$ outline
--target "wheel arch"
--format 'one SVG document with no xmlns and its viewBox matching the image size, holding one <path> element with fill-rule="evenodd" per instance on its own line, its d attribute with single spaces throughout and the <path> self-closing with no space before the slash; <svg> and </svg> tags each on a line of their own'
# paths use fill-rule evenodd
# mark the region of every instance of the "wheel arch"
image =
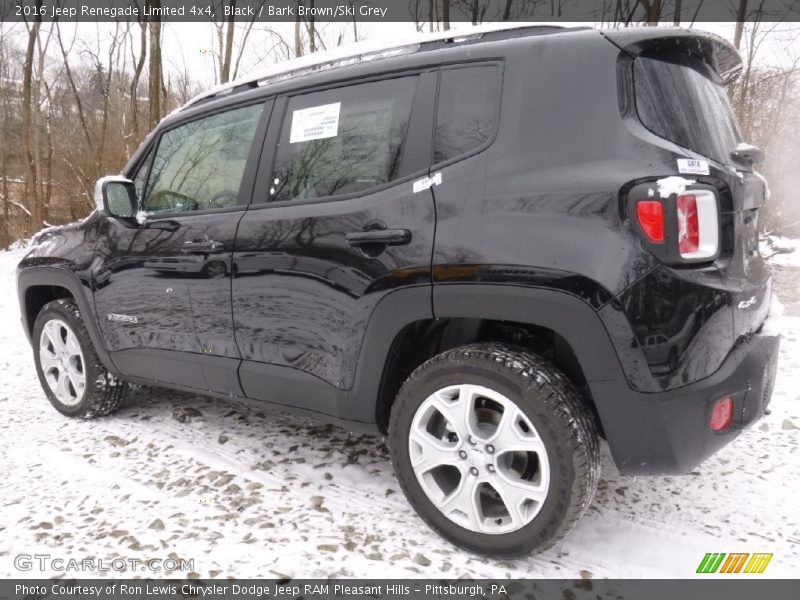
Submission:
<svg viewBox="0 0 800 600">
<path fill-rule="evenodd" d="M 84 322 L 98 356 L 106 369 L 113 374 L 119 374 L 109 354 L 95 318 L 95 312 L 84 290 L 84 285 L 76 275 L 65 270 L 52 267 L 36 267 L 19 271 L 17 279 L 18 295 L 22 325 L 29 341 L 33 343 L 33 329 L 36 318 L 43 307 L 50 301 L 65 298 L 74 300 L 84 318 Z"/>
<path fill-rule="evenodd" d="M 463 284 L 443 284 L 415 292 L 400 290 L 389 295 L 373 310 L 359 357 L 353 386 L 346 396 L 348 418 L 376 423 L 378 430 L 385 432 L 392 404 L 401 384 L 414 368 L 432 356 L 456 346 L 477 341 L 490 341 L 511 343 L 541 354 L 543 349 L 555 351 L 555 363 L 580 388 L 583 397 L 598 419 L 598 425 L 602 428 L 602 409 L 592 391 L 593 381 L 625 381 L 622 369 L 606 328 L 590 304 L 570 293 L 556 290 L 522 286 L 467 283 Z M 432 300 L 430 311 L 427 300 Z"/>
</svg>

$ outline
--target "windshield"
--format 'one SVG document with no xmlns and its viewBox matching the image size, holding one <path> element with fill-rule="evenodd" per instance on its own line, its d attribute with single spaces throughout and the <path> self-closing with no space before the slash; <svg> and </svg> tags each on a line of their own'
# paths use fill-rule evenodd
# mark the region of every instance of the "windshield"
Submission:
<svg viewBox="0 0 800 600">
<path fill-rule="evenodd" d="M 642 123 L 652 132 L 681 146 L 723 163 L 730 163 L 729 153 L 736 147 L 740 140 L 735 118 L 723 86 L 712 79 L 713 75 L 700 60 L 696 66 L 690 66 L 653 58 L 639 57 L 634 62 L 634 82 L 637 112 Z"/>
</svg>

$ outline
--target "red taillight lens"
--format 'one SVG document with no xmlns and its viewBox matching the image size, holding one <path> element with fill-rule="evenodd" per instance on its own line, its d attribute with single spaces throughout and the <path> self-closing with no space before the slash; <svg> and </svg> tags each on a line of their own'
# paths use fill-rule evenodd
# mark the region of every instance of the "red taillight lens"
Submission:
<svg viewBox="0 0 800 600">
<path fill-rule="evenodd" d="M 719 431 L 725 429 L 731 425 L 733 418 L 733 398 L 727 397 L 716 401 L 712 409 L 710 420 L 710 428 L 714 431 Z"/>
<path fill-rule="evenodd" d="M 664 214 L 663 205 L 660 201 L 652 200 L 639 200 L 636 205 L 638 221 L 644 232 L 651 242 L 664 242 Z"/>
<path fill-rule="evenodd" d="M 700 230 L 696 196 L 691 194 L 677 196 L 678 237 L 679 250 L 682 255 L 693 253 L 698 251 L 700 244 Z"/>
</svg>

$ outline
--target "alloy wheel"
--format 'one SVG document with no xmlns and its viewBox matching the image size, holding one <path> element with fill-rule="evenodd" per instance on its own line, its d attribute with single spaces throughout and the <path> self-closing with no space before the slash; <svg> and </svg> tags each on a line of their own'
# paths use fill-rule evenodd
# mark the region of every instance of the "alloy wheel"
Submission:
<svg viewBox="0 0 800 600">
<path fill-rule="evenodd" d="M 472 531 L 487 534 L 503 534 L 519 530 L 535 519 L 547 496 L 550 483 L 550 467 L 544 443 L 528 417 L 505 395 L 483 386 L 463 384 L 446 387 L 431 394 L 416 411 L 409 434 L 408 444 L 412 468 L 422 489 L 430 501 L 450 520 Z"/>
<path fill-rule="evenodd" d="M 39 342 L 39 355 L 41 367 L 45 379 L 51 391 L 60 402 L 67 406 L 75 406 L 81 401 L 86 387 L 86 378 L 84 357 L 76 336 L 72 330 L 64 321 L 57 319 L 52 319 L 46 322 L 42 329 Z"/>
</svg>

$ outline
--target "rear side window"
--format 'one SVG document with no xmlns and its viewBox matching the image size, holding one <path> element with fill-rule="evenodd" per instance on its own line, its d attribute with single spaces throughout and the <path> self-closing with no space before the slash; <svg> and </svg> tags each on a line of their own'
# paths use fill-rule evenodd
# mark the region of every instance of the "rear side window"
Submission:
<svg viewBox="0 0 800 600">
<path fill-rule="evenodd" d="M 439 163 L 467 153 L 487 143 L 494 134 L 497 122 L 500 94 L 500 79 L 498 66 L 493 65 L 482 65 L 441 70 L 436 119 L 434 150 L 434 162 Z"/>
<path fill-rule="evenodd" d="M 289 102 L 283 124 L 270 191 L 272 201 L 300 200 L 327 197 L 361 192 L 392 181 L 399 176 L 418 76 L 413 76 L 361 84 L 293 97 Z"/>
<path fill-rule="evenodd" d="M 259 104 L 231 110 L 193 121 L 165 132 L 162 136 L 152 161 L 143 209 L 150 213 L 180 212 L 229 207 L 237 204 L 240 184 L 264 104 Z"/>
<path fill-rule="evenodd" d="M 734 114 L 722 85 L 703 63 L 690 66 L 653 58 L 639 57 L 634 62 L 634 83 L 637 112 L 642 123 L 655 134 L 693 151 L 723 163 L 730 163 L 729 154 L 739 142 L 740 138 Z"/>
</svg>

